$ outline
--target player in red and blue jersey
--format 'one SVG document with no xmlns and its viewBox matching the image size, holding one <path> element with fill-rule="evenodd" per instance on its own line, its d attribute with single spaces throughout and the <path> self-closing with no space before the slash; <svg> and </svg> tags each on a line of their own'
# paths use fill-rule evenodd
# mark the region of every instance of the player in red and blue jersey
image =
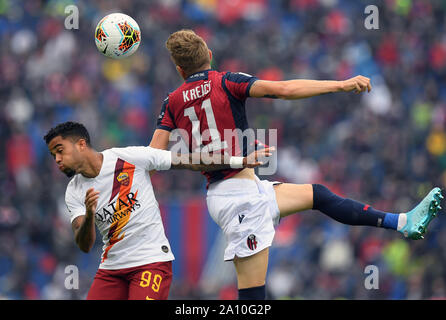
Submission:
<svg viewBox="0 0 446 320">
<path fill-rule="evenodd" d="M 275 227 L 282 217 L 309 209 L 317 210 L 343 224 L 371 226 L 397 230 L 409 239 L 422 239 L 428 225 L 440 209 L 441 190 L 435 187 L 412 211 L 401 213 L 384 212 L 357 201 L 340 197 L 321 184 L 295 184 L 272 182 L 258 179 L 253 169 L 241 169 L 234 165 L 229 169 L 205 174 L 208 180 L 207 204 L 210 215 L 223 231 L 227 241 L 224 259 L 233 261 L 236 269 L 239 292 L 239 299 L 265 299 L 265 283 L 268 260 L 268 249 L 273 240 Z M 211 69 L 212 54 L 203 39 L 191 30 L 180 30 L 170 35 L 166 45 L 178 72 L 185 82 L 165 99 L 150 146 L 156 148 L 167 149 L 172 131 L 179 129 L 191 152 L 203 150 L 207 152 L 227 153 L 231 156 L 243 155 L 252 141 L 243 143 L 242 139 L 236 139 L 226 133 L 235 131 L 242 132 L 249 128 L 245 110 L 245 102 L 248 97 L 262 98 L 299 99 L 334 92 L 363 92 L 371 90 L 370 79 L 360 75 L 344 81 L 324 81 L 296 79 L 285 81 L 266 81 L 243 73 L 221 72 Z"/>
<path fill-rule="evenodd" d="M 243 131 L 249 128 L 245 111 L 245 100 L 249 93 L 249 89 L 257 78 L 242 73 L 220 72 L 211 69 L 207 69 L 188 76 L 185 82 L 181 87 L 170 94 L 165 100 L 162 107 L 161 114 L 158 120 L 157 129 L 169 131 L 179 128 L 185 130 L 188 134 L 186 140 L 190 150 L 201 150 L 202 144 L 206 146 L 206 150 L 210 152 L 221 152 L 231 146 L 230 153 L 234 156 L 247 155 L 247 146 L 240 146 L 238 139 L 233 140 L 232 145 L 222 138 L 225 134 L 224 130 L 234 130 L 239 129 Z M 202 172 L 208 178 L 208 184 L 232 177 L 241 171 L 241 169 L 230 169 L 213 172 Z M 205 141 L 206 134 L 209 138 Z"/>
</svg>

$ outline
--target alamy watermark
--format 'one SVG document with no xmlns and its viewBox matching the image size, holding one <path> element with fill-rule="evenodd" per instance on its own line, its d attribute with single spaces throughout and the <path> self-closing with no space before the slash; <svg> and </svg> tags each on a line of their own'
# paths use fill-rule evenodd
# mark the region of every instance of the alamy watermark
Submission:
<svg viewBox="0 0 446 320">
<path fill-rule="evenodd" d="M 367 16 L 364 21 L 364 27 L 368 30 L 375 30 L 379 29 L 379 8 L 375 5 L 367 5 L 364 10 L 364 12 Z M 64 13 L 67 15 L 64 22 L 64 25 L 67 30 L 79 29 L 79 8 L 75 5 L 67 5 L 64 10 Z"/>
<path fill-rule="evenodd" d="M 175 154 L 187 154 L 192 151 L 192 164 L 229 164 L 229 156 L 247 156 L 247 163 L 253 163 L 259 160 L 263 162 L 262 166 L 258 167 L 258 174 L 265 176 L 276 174 L 277 168 L 277 152 L 272 152 L 272 156 L 261 159 L 255 159 L 248 156 L 256 150 L 260 150 L 269 147 L 274 147 L 277 151 L 277 129 L 249 129 L 244 130 L 238 129 L 224 129 L 222 136 L 218 130 L 210 129 L 206 129 L 201 133 L 197 130 L 192 129 L 192 137 L 185 129 L 176 129 L 171 132 L 169 139 L 171 143 L 170 151 Z M 228 156 L 222 159 L 222 154 Z M 173 158 L 172 163 L 176 164 Z"/>
<path fill-rule="evenodd" d="M 79 29 L 79 8 L 75 5 L 70 5 L 66 6 L 64 11 L 67 16 L 65 19 L 64 24 L 65 28 L 69 30 L 74 29 Z"/>
<path fill-rule="evenodd" d="M 79 270 L 77 266 L 73 265 L 67 265 L 64 270 L 64 272 L 66 276 L 64 281 L 64 285 L 67 290 L 75 290 L 79 289 Z"/>
<path fill-rule="evenodd" d="M 365 7 L 364 12 L 367 16 L 364 21 L 364 27 L 368 30 L 375 30 L 379 29 L 379 10 L 377 6 L 375 5 L 369 5 Z"/>
<path fill-rule="evenodd" d="M 364 270 L 364 274 L 368 275 L 365 277 L 364 284 L 365 289 L 370 290 L 375 289 L 375 290 L 379 289 L 379 270 L 377 266 L 375 265 L 367 265 Z"/>
</svg>

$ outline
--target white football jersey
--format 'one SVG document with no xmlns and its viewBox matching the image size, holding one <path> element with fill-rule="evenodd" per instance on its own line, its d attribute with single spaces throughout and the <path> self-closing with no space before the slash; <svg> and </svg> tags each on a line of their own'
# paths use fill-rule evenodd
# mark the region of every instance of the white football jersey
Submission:
<svg viewBox="0 0 446 320">
<path fill-rule="evenodd" d="M 155 262 L 175 260 L 164 231 L 158 203 L 155 197 L 149 173 L 150 170 L 168 170 L 171 166 L 171 152 L 154 148 L 140 147 L 113 148 L 103 151 L 103 162 L 99 174 L 94 178 L 87 178 L 78 173 L 69 183 L 65 195 L 65 201 L 70 214 L 71 222 L 77 217 L 86 213 L 86 208 L 84 203 L 87 190 L 91 187 L 100 192 L 95 217 L 95 223 L 102 236 L 104 245 L 99 268 L 104 269 L 119 269 L 137 266 Z"/>
</svg>

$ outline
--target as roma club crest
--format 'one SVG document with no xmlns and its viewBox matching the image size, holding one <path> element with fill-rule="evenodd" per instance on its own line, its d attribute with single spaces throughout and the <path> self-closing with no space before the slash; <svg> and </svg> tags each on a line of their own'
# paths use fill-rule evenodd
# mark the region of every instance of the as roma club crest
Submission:
<svg viewBox="0 0 446 320">
<path fill-rule="evenodd" d="M 255 250 L 257 247 L 257 243 L 256 236 L 254 234 L 250 234 L 247 239 L 247 245 L 250 250 Z"/>
<path fill-rule="evenodd" d="M 122 185 L 127 186 L 129 185 L 130 180 L 129 178 L 129 174 L 126 172 L 121 172 L 117 177 L 118 182 Z"/>
</svg>

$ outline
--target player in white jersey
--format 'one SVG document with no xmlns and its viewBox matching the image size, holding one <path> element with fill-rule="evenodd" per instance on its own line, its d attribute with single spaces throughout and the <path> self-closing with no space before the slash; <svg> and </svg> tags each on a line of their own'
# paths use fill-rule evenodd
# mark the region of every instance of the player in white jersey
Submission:
<svg viewBox="0 0 446 320">
<path fill-rule="evenodd" d="M 230 167 L 234 160 L 241 161 L 244 167 L 253 167 L 262 164 L 256 160 L 258 156 L 270 156 L 269 150 L 265 149 L 244 158 L 223 158 L 206 165 L 202 160 L 197 164 L 192 164 L 192 155 L 178 155 L 167 151 L 140 146 L 121 148 L 114 148 L 98 152 L 91 147 L 89 133 L 82 124 L 67 121 L 51 129 L 44 138 L 50 151 L 59 167 L 68 177 L 73 177 L 66 189 L 65 200 L 69 212 L 76 243 L 82 251 L 89 252 L 96 240 L 95 224 L 102 236 L 104 245 L 99 268 L 86 299 L 167 299 L 172 278 L 172 261 L 174 257 L 164 231 L 158 204 L 155 198 L 149 172 L 153 170 L 183 169 L 200 170 L 218 170 Z"/>
</svg>

